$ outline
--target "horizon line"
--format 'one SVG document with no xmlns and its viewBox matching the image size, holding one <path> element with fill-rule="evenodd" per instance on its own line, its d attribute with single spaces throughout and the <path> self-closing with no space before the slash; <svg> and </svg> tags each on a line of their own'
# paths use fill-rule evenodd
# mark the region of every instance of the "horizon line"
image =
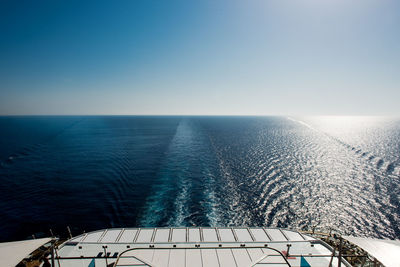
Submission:
<svg viewBox="0 0 400 267">
<path fill-rule="evenodd" d="M 248 117 L 274 117 L 272 116 L 281 117 L 400 117 L 398 114 L 394 115 L 370 115 L 362 114 L 357 115 L 351 114 L 347 115 L 323 114 L 315 115 L 317 114 L 300 114 L 296 115 L 290 114 L 0 114 L 0 117 L 43 117 L 47 116 L 58 117 L 88 116 L 89 117 L 104 116 L 115 117 L 119 116 L 123 117 L 132 116 L 141 117 L 156 117 L 154 116 L 163 117 L 182 117 L 186 116 L 195 117 Z"/>
</svg>

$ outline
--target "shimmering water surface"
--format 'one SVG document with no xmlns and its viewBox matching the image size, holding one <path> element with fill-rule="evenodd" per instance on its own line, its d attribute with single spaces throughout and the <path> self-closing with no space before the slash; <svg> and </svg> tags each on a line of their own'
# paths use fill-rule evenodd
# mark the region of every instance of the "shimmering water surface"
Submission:
<svg viewBox="0 0 400 267">
<path fill-rule="evenodd" d="M 0 117 L 0 241 L 22 239 L 34 235 L 39 236 L 48 235 L 50 227 L 56 234 L 65 235 L 66 226 L 70 226 L 74 234 L 110 227 L 163 226 L 243 226 L 273 226 L 305 229 L 315 226 L 326 229 L 332 228 L 342 233 L 375 237 L 400 238 L 400 120 L 392 118 L 360 117 L 325 117 L 303 118 L 271 117 L 165 117 L 105 116 L 101 117 Z"/>
</svg>

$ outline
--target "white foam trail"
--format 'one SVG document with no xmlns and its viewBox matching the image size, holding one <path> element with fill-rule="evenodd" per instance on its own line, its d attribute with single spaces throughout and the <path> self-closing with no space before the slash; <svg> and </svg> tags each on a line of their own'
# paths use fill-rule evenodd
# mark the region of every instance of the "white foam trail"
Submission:
<svg viewBox="0 0 400 267">
<path fill-rule="evenodd" d="M 200 214 L 206 218 L 210 225 L 216 226 L 219 220 L 217 205 L 218 201 L 215 190 L 215 182 L 214 175 L 210 172 L 209 165 L 213 161 L 209 157 L 209 150 L 204 151 L 203 149 L 196 145 L 196 143 L 201 143 L 205 145 L 210 141 L 204 136 L 193 128 L 194 126 L 187 123 L 185 126 L 184 135 L 180 143 L 181 148 L 178 148 L 181 152 L 184 151 L 182 161 L 186 161 L 195 156 L 195 160 L 201 162 L 201 179 L 203 183 L 204 189 L 202 192 L 197 192 L 203 196 L 200 203 L 206 212 L 206 214 Z M 193 187 L 192 180 L 187 177 L 191 175 L 187 173 L 183 173 L 182 177 L 179 178 L 180 182 L 179 194 L 174 202 L 175 211 L 169 221 L 169 225 L 185 226 L 188 222 L 184 221 L 193 215 L 189 207 L 191 199 L 190 198 L 190 193 Z"/>
<path fill-rule="evenodd" d="M 295 119 L 291 117 L 287 117 L 287 119 L 298 123 L 303 125 L 309 128 L 310 129 L 315 130 L 313 131 L 321 132 L 321 131 L 315 128 L 309 124 L 308 124 L 303 121 L 296 119 Z"/>
<path fill-rule="evenodd" d="M 206 171 L 203 172 L 203 176 L 206 177 L 206 188 L 204 194 L 206 199 L 203 205 L 206 206 L 207 213 L 206 216 L 209 222 L 210 226 L 217 226 L 219 219 L 217 205 L 220 201 L 217 198 L 215 190 L 215 179 L 213 175 L 210 172 L 206 166 Z"/>
<path fill-rule="evenodd" d="M 184 219 L 188 217 L 190 213 L 189 211 L 188 202 L 189 194 L 188 194 L 190 186 L 190 181 L 184 180 L 181 184 L 179 191 L 179 193 L 175 201 L 174 202 L 175 210 L 172 217 L 168 220 L 168 225 L 175 226 L 185 226 L 184 223 Z"/>
<path fill-rule="evenodd" d="M 181 130 L 183 126 L 184 121 L 181 121 L 178 126 L 175 134 L 169 146 L 162 169 L 166 170 L 166 174 L 164 174 L 154 186 L 152 193 L 147 200 L 145 205 L 146 207 L 144 212 L 140 221 L 140 226 L 147 226 L 151 227 L 159 225 L 160 221 L 164 219 L 165 215 L 165 206 L 170 193 L 173 191 L 172 184 L 173 177 L 171 175 L 168 171 L 173 164 L 176 159 L 173 158 L 175 154 L 174 152 L 177 148 L 176 147 L 180 140 Z"/>
</svg>

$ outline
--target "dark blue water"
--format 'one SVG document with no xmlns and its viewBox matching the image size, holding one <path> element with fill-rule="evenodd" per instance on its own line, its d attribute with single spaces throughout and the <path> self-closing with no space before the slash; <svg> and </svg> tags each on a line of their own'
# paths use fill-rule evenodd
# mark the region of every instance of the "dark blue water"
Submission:
<svg viewBox="0 0 400 267">
<path fill-rule="evenodd" d="M 272 226 L 306 229 L 316 225 L 323 229 L 332 228 L 340 233 L 376 237 L 400 238 L 400 120 L 392 118 L 346 117 L 302 118 L 270 117 L 200 117 L 77 116 L 73 117 L 0 117 L 0 241 L 29 238 L 33 233 L 37 236 L 49 235 L 50 227 L 56 234 L 65 236 L 66 226 L 70 226 L 74 235 L 87 231 L 111 227 L 162 226 L 221 226 L 225 225 Z"/>
</svg>

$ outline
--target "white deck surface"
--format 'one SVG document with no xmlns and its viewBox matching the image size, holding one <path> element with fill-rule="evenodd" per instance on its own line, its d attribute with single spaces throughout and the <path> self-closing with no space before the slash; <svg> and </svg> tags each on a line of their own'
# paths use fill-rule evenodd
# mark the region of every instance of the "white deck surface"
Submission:
<svg viewBox="0 0 400 267">
<path fill-rule="evenodd" d="M 217 266 L 221 267 L 258 266 L 284 266 L 303 267 L 305 261 L 311 266 L 328 267 L 332 252 L 321 242 L 296 231 L 272 228 L 247 228 L 243 227 L 229 228 L 148 228 L 126 229 L 108 229 L 84 234 L 67 241 L 58 251 L 59 261 L 56 261 L 56 266 L 66 267 L 73 266 L 89 266 L 93 260 L 96 267 L 106 266 L 106 259 L 109 266 L 114 263 L 118 266 L 163 266 L 168 267 L 191 266 Z M 290 243 L 289 257 L 285 256 Z M 324 257 L 310 257 L 319 255 Z M 333 263 L 337 263 L 335 258 Z M 108 257 L 103 256 L 107 253 Z"/>
<path fill-rule="evenodd" d="M 315 240 L 296 231 L 273 228 L 210 228 L 155 228 L 121 229 L 110 229 L 97 231 L 81 235 L 70 240 L 70 242 L 93 243 L 159 243 L 182 242 L 271 242 Z"/>
<path fill-rule="evenodd" d="M 51 238 L 43 238 L 41 239 L 37 239 L 21 241 L 9 242 L 4 243 L 0 243 L 0 266 L 5 267 L 12 267 L 18 264 L 22 260 L 35 250 L 45 244 L 51 241 Z"/>
<path fill-rule="evenodd" d="M 390 240 L 375 239 L 369 238 L 364 238 L 348 236 L 344 236 L 345 239 L 358 246 L 367 252 L 378 260 L 387 267 L 400 267 L 400 241 Z"/>
</svg>

